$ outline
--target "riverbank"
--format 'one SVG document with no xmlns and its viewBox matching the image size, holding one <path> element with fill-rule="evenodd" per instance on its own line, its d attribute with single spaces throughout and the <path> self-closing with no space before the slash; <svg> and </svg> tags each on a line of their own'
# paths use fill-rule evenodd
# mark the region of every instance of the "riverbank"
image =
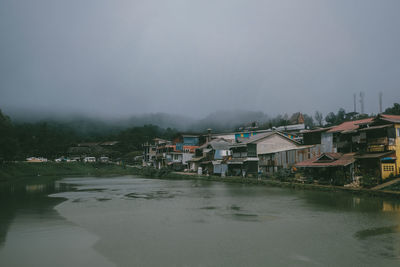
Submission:
<svg viewBox="0 0 400 267">
<path fill-rule="evenodd" d="M 114 175 L 126 175 L 135 174 L 135 169 L 113 164 L 93 163 L 82 163 L 78 162 L 66 163 L 60 163 L 50 162 L 36 163 L 18 162 L 16 163 L 6 163 L 0 164 L 0 182 L 6 182 L 16 180 L 21 178 L 39 176 L 64 176 L 79 175 L 86 176 L 91 175 L 95 176 Z"/>
<path fill-rule="evenodd" d="M 148 168 L 144 168 L 142 169 L 136 169 L 133 173 L 149 178 L 166 179 L 197 180 L 215 181 L 218 182 L 247 184 L 265 186 L 283 187 L 295 189 L 316 190 L 333 192 L 338 191 L 347 192 L 352 194 L 373 196 L 374 197 L 387 197 L 400 199 L 400 191 L 392 190 L 375 190 L 363 188 L 352 188 L 339 186 L 327 185 L 311 184 L 292 182 L 283 182 L 275 179 L 267 178 L 269 179 L 264 178 L 260 179 L 254 178 L 228 177 L 198 175 L 192 173 L 174 172 L 170 172 Z"/>
<path fill-rule="evenodd" d="M 286 187 L 287 188 L 312 190 L 327 191 L 333 192 L 338 191 L 348 192 L 354 194 L 360 194 L 381 197 L 400 198 L 400 191 L 396 190 L 396 186 L 394 190 L 376 190 L 361 188 L 352 188 L 337 186 L 299 183 L 293 182 L 284 182 L 274 179 L 265 179 L 234 177 L 224 177 L 199 175 L 191 173 L 171 172 L 166 169 L 159 170 L 152 168 L 141 168 L 130 166 L 121 166 L 113 164 L 93 163 L 82 163 L 78 162 L 72 163 L 56 163 L 52 162 L 36 163 L 19 162 L 17 163 L 6 163 L 0 164 L 0 183 L 14 181 L 22 178 L 40 176 L 49 177 L 72 176 L 102 176 L 125 175 L 133 175 L 142 176 L 148 178 L 176 180 L 200 180 L 221 182 L 228 183 L 236 183 L 266 186 Z"/>
</svg>

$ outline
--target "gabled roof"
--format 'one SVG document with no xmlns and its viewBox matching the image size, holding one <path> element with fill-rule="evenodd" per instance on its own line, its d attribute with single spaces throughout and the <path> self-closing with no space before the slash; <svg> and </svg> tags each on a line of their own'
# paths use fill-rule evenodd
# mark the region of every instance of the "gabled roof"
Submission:
<svg viewBox="0 0 400 267">
<path fill-rule="evenodd" d="M 340 158 L 343 155 L 340 153 L 327 152 L 322 154 L 318 157 L 316 159 L 314 162 L 330 161 L 334 161 Z"/>
<path fill-rule="evenodd" d="M 359 128 L 359 124 L 367 124 L 372 122 L 373 120 L 373 118 L 369 118 L 365 119 L 353 121 L 351 121 L 343 122 L 343 123 L 336 126 L 333 126 L 330 130 L 326 131 L 329 133 L 333 133 L 349 131 L 357 130 Z"/>
<path fill-rule="evenodd" d="M 329 130 L 333 127 L 327 127 L 325 128 L 319 128 L 311 130 L 306 130 L 301 133 L 305 134 L 312 133 L 320 132 L 324 132 Z"/>
<path fill-rule="evenodd" d="M 216 138 L 218 139 L 214 139 L 209 142 L 206 143 L 199 147 L 200 149 L 204 149 L 210 147 L 214 149 L 215 150 L 228 150 L 230 146 L 232 143 L 225 139 L 221 138 Z"/>
<path fill-rule="evenodd" d="M 269 132 L 258 134 L 247 139 L 237 139 L 242 142 L 232 145 L 233 146 L 241 146 L 249 144 L 256 144 L 266 138 L 276 134 L 292 142 L 297 145 L 300 145 L 300 143 L 292 139 L 278 131 L 271 131 L 273 132 Z"/>
<path fill-rule="evenodd" d="M 296 164 L 295 166 L 298 167 L 334 167 L 347 166 L 352 163 L 355 162 L 355 153 L 349 153 L 345 154 L 339 153 L 324 153 L 318 157 L 301 162 Z"/>
</svg>

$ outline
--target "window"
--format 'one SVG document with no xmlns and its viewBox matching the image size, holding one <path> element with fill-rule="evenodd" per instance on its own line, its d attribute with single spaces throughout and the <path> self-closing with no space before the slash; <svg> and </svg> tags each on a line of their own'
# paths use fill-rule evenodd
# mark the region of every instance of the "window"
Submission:
<svg viewBox="0 0 400 267">
<path fill-rule="evenodd" d="M 400 137 L 400 128 L 397 128 L 397 137 Z"/>
<path fill-rule="evenodd" d="M 392 165 L 383 165 L 383 170 L 386 171 L 394 172 L 394 166 Z"/>
</svg>

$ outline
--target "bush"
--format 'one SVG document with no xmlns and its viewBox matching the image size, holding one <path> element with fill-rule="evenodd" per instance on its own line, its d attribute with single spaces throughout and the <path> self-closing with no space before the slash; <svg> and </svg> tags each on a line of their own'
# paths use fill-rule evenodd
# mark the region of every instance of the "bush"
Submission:
<svg viewBox="0 0 400 267">
<path fill-rule="evenodd" d="M 363 187 L 370 188 L 374 186 L 378 185 L 378 184 L 380 180 L 377 176 L 370 174 L 364 174 L 361 179 L 360 182 L 361 186 Z"/>
<path fill-rule="evenodd" d="M 142 169 L 141 173 L 143 176 L 150 177 L 158 177 L 158 173 L 157 169 L 150 167 L 146 167 Z"/>
<path fill-rule="evenodd" d="M 158 172 L 158 177 L 166 177 L 170 172 L 171 171 L 167 168 L 161 168 Z"/>
<path fill-rule="evenodd" d="M 282 169 L 278 170 L 275 174 L 275 176 L 278 180 L 283 181 L 287 181 L 291 179 L 289 179 L 291 175 L 291 174 L 290 170 L 286 169 Z"/>
<path fill-rule="evenodd" d="M 167 168 L 156 169 L 152 167 L 145 167 L 141 169 L 140 174 L 146 177 L 153 178 L 160 178 L 165 177 L 169 175 L 171 171 Z"/>
</svg>

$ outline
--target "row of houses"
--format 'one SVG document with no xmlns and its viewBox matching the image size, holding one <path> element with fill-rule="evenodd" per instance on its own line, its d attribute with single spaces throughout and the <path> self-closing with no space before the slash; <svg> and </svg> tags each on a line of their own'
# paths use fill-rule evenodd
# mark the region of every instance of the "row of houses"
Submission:
<svg viewBox="0 0 400 267">
<path fill-rule="evenodd" d="M 208 174 L 227 175 L 255 176 L 262 175 L 271 175 L 281 169 L 289 169 L 299 162 L 311 158 L 321 153 L 320 145 L 303 145 L 299 133 L 305 129 L 304 120 L 300 113 L 294 116 L 293 124 L 272 129 L 266 130 L 258 130 L 254 128 L 248 128 L 238 132 L 212 134 L 210 128 L 207 134 L 201 135 L 183 134 L 171 141 L 155 138 L 153 142 L 144 144 L 144 150 L 143 165 L 158 168 L 169 167 L 175 170 L 183 170 Z"/>
<path fill-rule="evenodd" d="M 396 115 L 390 115 L 380 114 L 376 116 L 360 120 L 345 122 L 339 125 L 331 127 L 312 130 L 303 132 L 303 143 L 306 145 L 320 145 L 322 153 L 316 158 L 297 163 L 295 166 L 306 171 L 308 175 L 316 177 L 327 176 L 331 173 L 340 171 L 342 177 L 346 177 L 348 182 L 355 179 L 355 175 L 376 177 L 382 181 L 390 177 L 398 176 L 400 173 L 400 116 Z"/>
<path fill-rule="evenodd" d="M 144 144 L 144 150 L 143 165 L 158 168 L 168 167 L 177 170 L 182 170 L 207 174 L 245 176 L 249 177 L 273 175 L 283 169 L 291 171 L 301 171 L 306 175 L 314 178 L 327 177 L 332 180 L 340 176 L 342 184 L 352 182 L 357 175 L 370 175 L 383 179 L 400 174 L 400 116 L 380 114 L 374 117 L 360 120 L 345 122 L 339 125 L 311 130 L 306 130 L 301 120 L 303 116 L 298 116 L 300 121 L 294 121 L 294 124 L 273 129 L 266 130 L 246 129 L 240 132 L 212 134 L 210 128 L 207 134 L 182 134 L 170 141 L 156 138 L 153 142 Z"/>
</svg>

